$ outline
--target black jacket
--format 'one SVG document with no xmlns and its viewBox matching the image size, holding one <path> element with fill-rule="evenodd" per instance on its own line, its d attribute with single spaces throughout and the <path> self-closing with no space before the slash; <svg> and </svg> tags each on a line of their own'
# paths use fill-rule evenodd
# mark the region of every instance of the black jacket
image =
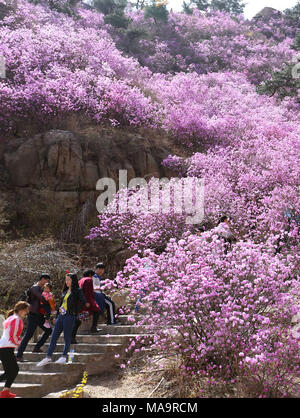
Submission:
<svg viewBox="0 0 300 418">
<path fill-rule="evenodd" d="M 86 299 L 82 291 L 83 290 L 79 288 L 75 291 L 70 293 L 70 294 L 67 301 L 67 313 L 70 314 L 77 315 L 80 310 L 84 307 L 86 303 Z M 60 302 L 59 307 L 62 305 L 64 298 L 67 292 L 67 290 L 62 293 L 62 296 Z M 58 315 L 59 313 L 59 308 L 58 310 Z"/>
<path fill-rule="evenodd" d="M 29 291 L 30 299 L 30 312 L 35 314 L 39 314 L 40 310 L 41 304 L 45 304 L 50 306 L 48 302 L 46 301 L 42 295 L 43 289 L 37 284 L 36 284 L 31 287 Z"/>
</svg>

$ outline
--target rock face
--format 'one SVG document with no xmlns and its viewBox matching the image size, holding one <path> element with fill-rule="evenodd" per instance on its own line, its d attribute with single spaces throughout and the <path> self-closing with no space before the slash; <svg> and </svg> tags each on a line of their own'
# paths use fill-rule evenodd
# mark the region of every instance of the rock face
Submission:
<svg viewBox="0 0 300 418">
<path fill-rule="evenodd" d="M 276 14 L 281 14 L 281 12 L 276 9 L 275 9 L 271 7 L 264 7 L 262 10 L 255 15 L 255 18 L 264 17 L 268 17 L 272 16 Z"/>
<path fill-rule="evenodd" d="M 7 5 L 3 3 L 0 3 L 0 20 L 4 19 L 10 12 L 12 9 L 12 5 Z"/>
<path fill-rule="evenodd" d="M 127 170 L 129 180 L 135 177 L 168 177 L 172 174 L 161 166 L 162 160 L 172 153 L 172 144 L 164 139 L 117 130 L 90 127 L 80 132 L 73 132 L 65 130 L 51 130 L 26 138 L 15 138 L 0 142 L 0 191 L 15 195 L 15 206 L 18 213 L 22 213 L 28 203 L 36 199 L 43 201 L 49 200 L 67 210 L 80 207 L 89 198 L 95 199 L 100 193 L 96 191 L 96 183 L 100 178 L 109 177 L 114 179 L 118 189 L 119 179 L 119 169 Z"/>
</svg>

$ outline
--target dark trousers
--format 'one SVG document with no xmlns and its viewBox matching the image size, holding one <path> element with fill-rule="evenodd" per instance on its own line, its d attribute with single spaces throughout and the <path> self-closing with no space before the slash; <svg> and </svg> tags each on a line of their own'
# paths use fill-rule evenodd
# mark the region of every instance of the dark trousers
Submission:
<svg viewBox="0 0 300 418">
<path fill-rule="evenodd" d="M 49 320 L 51 315 L 51 309 L 49 304 L 41 304 L 41 308 L 45 311 L 45 320 Z"/>
<path fill-rule="evenodd" d="M 74 342 L 76 338 L 77 332 L 81 324 L 81 320 L 77 318 L 76 317 L 74 324 L 72 332 L 72 341 Z"/>
<path fill-rule="evenodd" d="M 94 297 L 98 305 L 102 311 L 106 310 L 107 316 L 107 323 L 110 324 L 115 322 L 115 305 L 111 298 L 101 292 L 94 292 Z"/>
<path fill-rule="evenodd" d="M 2 363 L 4 371 L 4 372 L 0 377 L 0 381 L 5 381 L 5 387 L 10 388 L 12 385 L 18 374 L 19 370 L 19 369 L 14 353 L 14 348 L 0 348 L 0 359 Z"/>
<path fill-rule="evenodd" d="M 43 326 L 45 319 L 43 315 L 39 314 L 29 313 L 28 318 L 28 323 L 27 328 L 17 352 L 17 357 L 22 357 L 25 350 L 29 341 L 33 336 L 36 329 L 39 326 L 44 332 L 36 344 L 35 349 L 37 349 L 41 348 L 51 334 L 52 330 L 51 328 L 47 328 Z"/>
<path fill-rule="evenodd" d="M 54 327 L 52 336 L 50 342 L 49 348 L 47 353 L 47 357 L 51 357 L 56 347 L 57 340 L 62 332 L 64 333 L 64 342 L 65 342 L 63 354 L 64 357 L 67 357 L 70 348 L 73 328 L 75 323 L 76 316 L 71 314 L 66 313 L 65 315 L 59 315 L 57 319 Z"/>
<path fill-rule="evenodd" d="M 96 311 L 98 312 L 93 312 L 93 317 L 92 322 L 91 331 L 96 331 L 97 329 L 97 325 L 99 318 L 101 314 L 101 311 Z M 79 318 L 76 318 L 75 320 L 73 329 L 72 334 L 72 341 L 75 341 L 77 333 L 78 330 L 82 322 Z"/>
<path fill-rule="evenodd" d="M 107 314 L 107 323 L 110 324 L 114 323 L 115 321 L 115 304 L 110 297 L 109 297 L 105 295 L 105 307 Z"/>
</svg>

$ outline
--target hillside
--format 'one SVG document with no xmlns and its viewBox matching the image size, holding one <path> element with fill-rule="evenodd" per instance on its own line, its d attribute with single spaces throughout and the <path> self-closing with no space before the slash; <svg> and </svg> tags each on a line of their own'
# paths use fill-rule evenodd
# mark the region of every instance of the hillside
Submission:
<svg viewBox="0 0 300 418">
<path fill-rule="evenodd" d="M 298 397 L 296 378 L 299 372 L 299 345 L 295 323 L 299 303 L 300 123 L 298 61 L 300 46 L 300 4 L 282 13 L 269 9 L 248 22 L 241 14 L 211 9 L 199 10 L 191 4 L 181 13 L 170 12 L 149 2 L 142 8 L 134 8 L 121 1 L 96 0 L 89 5 L 77 1 L 57 0 L 7 2 L 0 0 L 0 56 L 4 65 L 0 82 L 0 230 L 1 236 L 0 307 L 7 309 L 18 297 L 15 287 L 25 288 L 32 277 L 50 268 L 58 291 L 65 268 L 71 267 L 80 273 L 101 259 L 108 264 L 107 291 L 126 289 L 131 294 L 131 309 L 140 297 L 143 320 L 153 331 L 152 339 L 131 344 L 132 360 L 139 358 L 139 367 L 155 368 L 159 357 L 166 381 L 181 382 L 183 396 L 206 397 Z M 96 186 L 98 179 L 111 179 L 117 186 L 104 214 L 96 210 L 101 188 Z M 225 240 L 216 228 L 222 215 L 228 218 L 232 238 Z M 120 170 L 126 170 L 129 187 L 119 188 Z M 176 196 L 176 187 L 193 183 L 198 189 L 182 189 Z M 170 179 L 156 188 L 156 179 Z M 186 222 L 196 212 L 198 221 Z"/>
</svg>

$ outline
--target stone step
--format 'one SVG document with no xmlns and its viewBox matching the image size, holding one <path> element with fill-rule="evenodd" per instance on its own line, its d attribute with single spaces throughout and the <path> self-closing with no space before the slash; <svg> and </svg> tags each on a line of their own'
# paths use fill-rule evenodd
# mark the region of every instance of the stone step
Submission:
<svg viewBox="0 0 300 418">
<path fill-rule="evenodd" d="M 108 325 L 98 324 L 97 328 L 99 333 L 95 334 L 91 334 L 89 329 L 83 330 L 82 331 L 81 326 L 77 332 L 76 339 L 81 336 L 93 336 L 118 335 L 141 334 L 145 334 L 149 333 L 146 326 L 137 325 Z M 63 341 L 63 335 L 59 336 L 59 341 Z"/>
<path fill-rule="evenodd" d="M 124 325 L 133 325 L 138 322 L 138 321 L 142 319 L 142 315 L 136 315 L 138 314 L 133 315 L 131 314 L 129 315 L 117 315 L 116 317 L 117 321 Z"/>
<path fill-rule="evenodd" d="M 147 329 L 145 326 L 125 325 L 104 325 L 98 324 L 99 335 L 104 335 L 108 334 L 113 335 L 136 334 L 140 334 L 147 333 Z M 79 335 L 85 335 L 88 333 L 81 333 L 79 328 L 78 336 Z"/>
<path fill-rule="evenodd" d="M 54 362 L 52 362 L 39 369 L 36 367 L 37 363 L 38 362 L 34 362 L 26 361 L 23 363 L 18 363 L 19 368 L 20 372 L 31 371 L 35 372 L 38 371 L 41 373 L 53 372 L 62 373 L 71 373 L 75 371 L 82 373 L 84 370 L 85 363 L 80 363 L 78 362 L 62 364 L 57 364 Z M 0 370 L 2 371 L 3 369 L 1 363 L 0 364 Z"/>
<path fill-rule="evenodd" d="M 61 372 L 39 372 L 37 368 L 35 369 L 38 371 L 20 371 L 15 381 L 17 383 L 23 383 L 40 384 L 47 385 L 51 384 L 55 386 L 63 381 L 65 381 L 69 378 L 75 374 L 78 378 L 78 373 L 73 371 L 72 374 L 70 371 L 68 374 Z"/>
<path fill-rule="evenodd" d="M 43 396 L 53 390 L 54 387 L 57 391 L 63 389 L 68 385 L 77 384 L 81 378 L 82 374 L 81 370 L 74 371 L 66 373 L 62 372 L 49 372 L 33 371 L 20 371 L 12 387 L 12 391 L 19 396 L 24 397 L 39 397 Z M 31 390 L 25 391 L 25 385 L 29 387 Z M 22 392 L 15 390 L 15 388 L 19 388 L 21 386 Z"/>
<path fill-rule="evenodd" d="M 116 348 L 120 347 L 122 345 L 119 343 L 96 343 L 92 344 L 86 343 L 77 343 L 79 344 L 75 344 L 71 345 L 71 349 L 74 349 L 74 351 L 80 353 L 84 353 L 95 352 L 104 353 L 111 348 L 113 349 Z M 59 342 L 56 346 L 55 350 L 56 354 L 57 352 L 62 353 L 64 349 L 64 344 Z M 50 343 L 45 343 L 42 349 L 45 355 L 46 355 Z M 26 346 L 28 351 L 32 351 L 35 345 L 36 344 L 30 343 Z"/>
<path fill-rule="evenodd" d="M 44 386 L 40 384 L 20 383 L 14 383 L 12 386 L 11 390 L 12 392 L 17 394 L 17 397 L 24 398 L 38 398 L 42 397 L 44 393 L 43 387 Z"/>
<path fill-rule="evenodd" d="M 74 363 L 78 363 L 91 361 L 91 360 L 95 359 L 95 361 L 103 359 L 105 357 L 106 353 L 93 352 L 88 352 L 90 353 L 74 353 Z M 27 352 L 25 351 L 23 356 L 25 360 L 26 363 L 26 361 L 33 362 L 38 362 L 42 360 L 46 355 L 46 353 L 35 353 Z M 52 356 L 53 361 L 55 362 L 60 357 L 61 357 L 62 352 L 58 353 L 54 352 Z"/>
<path fill-rule="evenodd" d="M 80 344 L 116 344 L 116 343 L 120 344 L 127 343 L 131 337 L 132 338 L 140 337 L 143 334 L 124 334 L 118 335 L 102 334 L 86 335 L 80 334 L 76 336 L 76 341 Z M 58 341 L 59 343 L 63 343 L 64 342 L 63 337 L 59 337 Z M 76 350 L 77 344 L 73 344 L 70 346 Z"/>
<path fill-rule="evenodd" d="M 116 325 L 108 325 L 101 323 L 98 324 L 99 333 L 90 335 L 89 330 L 90 324 L 85 323 L 85 327 L 80 327 L 76 339 L 79 344 L 72 344 L 70 349 L 74 349 L 74 363 L 58 364 L 54 363 L 62 354 L 64 346 L 63 334 L 59 338 L 54 352 L 52 358 L 53 361 L 41 368 L 37 368 L 37 363 L 45 358 L 50 342 L 50 338 L 43 347 L 43 353 L 31 353 L 35 345 L 32 341 L 29 343 L 24 354 L 25 363 L 18 363 L 20 371 L 12 388 L 18 397 L 37 398 L 43 397 L 52 392 L 56 392 L 73 386 L 79 383 L 85 370 L 89 375 L 100 374 L 116 367 L 115 354 L 119 354 L 123 355 L 130 340 L 142 336 L 147 337 L 147 327 L 143 326 L 137 326 L 130 322 L 128 315 L 121 315 L 117 318 L 120 324 Z M 1 363 L 0 370 L 3 370 Z"/>
</svg>

